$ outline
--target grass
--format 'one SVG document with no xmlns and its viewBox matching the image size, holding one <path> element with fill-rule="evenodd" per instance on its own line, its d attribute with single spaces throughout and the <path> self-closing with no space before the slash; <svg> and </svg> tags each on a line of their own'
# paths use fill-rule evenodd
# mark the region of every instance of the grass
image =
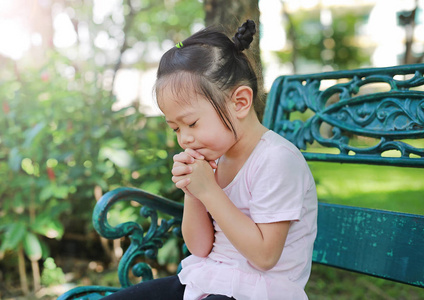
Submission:
<svg viewBox="0 0 424 300">
<path fill-rule="evenodd" d="M 330 300 L 334 299 L 341 300 L 361 300 L 365 299 L 370 300 L 419 300 L 424 299 L 424 289 L 391 281 L 337 269 L 317 264 L 313 264 L 311 276 L 306 286 L 305 290 L 310 300 Z"/>
<path fill-rule="evenodd" d="M 424 170 L 421 168 L 410 168 L 385 166 L 360 165 L 316 162 L 310 162 L 309 164 L 317 184 L 318 197 L 321 202 L 333 203 L 386 210 L 424 215 Z"/>
<path fill-rule="evenodd" d="M 316 181 L 319 200 L 323 202 L 409 213 L 424 215 L 424 170 L 417 168 L 405 168 L 381 166 L 361 165 L 315 162 L 309 162 L 310 167 Z M 424 289 L 390 281 L 316 264 L 314 264 L 312 270 L 311 277 L 306 287 L 306 291 L 310 300 L 336 299 L 341 300 L 362 299 L 413 300 L 424 299 Z"/>
</svg>

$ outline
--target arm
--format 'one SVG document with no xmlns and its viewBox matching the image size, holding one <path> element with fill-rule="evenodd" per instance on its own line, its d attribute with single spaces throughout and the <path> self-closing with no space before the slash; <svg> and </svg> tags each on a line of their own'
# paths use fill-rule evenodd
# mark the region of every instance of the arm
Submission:
<svg viewBox="0 0 424 300">
<path fill-rule="evenodd" d="M 182 225 L 182 234 L 187 247 L 192 254 L 201 257 L 206 257 L 210 252 L 213 246 L 214 240 L 214 230 L 211 218 L 204 205 L 186 189 L 182 188 L 185 193 L 184 202 L 184 207 Z M 193 150 L 187 149 L 186 151 L 174 156 L 174 165 L 172 171 L 174 178 L 183 175 L 190 174 L 192 170 L 190 164 L 194 162 L 194 158 L 203 159 L 203 158 L 200 154 Z M 208 162 L 211 166 L 216 168 L 215 162 Z"/>
<path fill-rule="evenodd" d="M 257 268 L 263 270 L 268 270 L 274 267 L 279 259 L 283 250 L 290 225 L 290 221 L 286 221 L 282 222 L 257 224 L 251 219 L 240 211 L 219 187 L 212 192 L 205 193 L 199 197 L 205 205 L 228 239 L 241 254 L 253 265 Z"/>
<path fill-rule="evenodd" d="M 206 257 L 210 252 L 212 248 L 214 240 L 214 230 L 211 218 L 202 202 L 191 196 L 186 194 L 184 199 L 184 208 L 182 226 L 182 234 L 187 247 L 192 254 L 201 257 Z"/>
<path fill-rule="evenodd" d="M 185 188 L 192 194 L 202 202 L 213 218 L 219 225 L 227 237 L 237 250 L 253 265 L 257 268 L 263 270 L 268 270 L 275 266 L 279 259 L 283 250 L 290 225 L 290 221 L 262 224 L 257 224 L 251 219 L 240 211 L 231 201 L 215 181 L 213 172 L 210 166 L 205 162 L 201 160 L 196 160 L 191 166 L 193 171 L 181 178 L 175 185 L 180 188 Z"/>
</svg>

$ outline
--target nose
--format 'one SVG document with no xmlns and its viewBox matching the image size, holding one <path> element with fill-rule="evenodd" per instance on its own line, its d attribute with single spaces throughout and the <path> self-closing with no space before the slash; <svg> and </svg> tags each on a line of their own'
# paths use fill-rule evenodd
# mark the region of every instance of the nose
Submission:
<svg viewBox="0 0 424 300">
<path fill-rule="evenodd" d="M 194 136 L 188 132 L 186 131 L 181 131 L 179 140 L 180 142 L 180 147 L 181 145 L 184 149 L 185 148 L 194 142 Z"/>
</svg>

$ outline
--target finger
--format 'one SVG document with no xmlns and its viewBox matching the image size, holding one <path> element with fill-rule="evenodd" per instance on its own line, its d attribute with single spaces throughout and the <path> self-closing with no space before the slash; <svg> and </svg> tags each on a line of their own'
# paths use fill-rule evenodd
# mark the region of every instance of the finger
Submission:
<svg viewBox="0 0 424 300">
<path fill-rule="evenodd" d="M 184 165 L 173 167 L 172 172 L 171 170 L 172 175 L 177 176 L 179 176 L 189 174 L 192 172 L 192 167 L 191 167 L 188 165 L 182 164 Z"/>
<path fill-rule="evenodd" d="M 204 159 L 204 156 L 195 150 L 190 148 L 186 148 L 184 152 L 188 154 L 194 158 L 197 159 Z"/>
<path fill-rule="evenodd" d="M 186 187 L 190 182 L 190 179 L 188 178 L 184 178 L 186 179 L 183 179 L 175 183 L 175 186 L 180 189 L 182 189 Z"/>
<path fill-rule="evenodd" d="M 185 186 L 183 189 L 182 187 L 182 190 L 186 195 L 190 197 L 195 198 L 188 190 Z"/>
<path fill-rule="evenodd" d="M 178 162 L 174 162 L 172 168 L 181 167 L 181 166 L 185 166 L 188 164 Z"/>
<path fill-rule="evenodd" d="M 175 183 L 177 183 L 177 182 L 182 180 L 187 177 L 184 176 L 172 176 L 171 180 Z"/>
<path fill-rule="evenodd" d="M 191 164 L 188 163 L 174 162 L 173 166 L 171 167 L 174 168 L 181 167 L 185 167 Z"/>
<path fill-rule="evenodd" d="M 214 169 L 217 169 L 217 165 L 215 161 L 209 161 L 210 166 Z"/>
<path fill-rule="evenodd" d="M 194 162 L 194 158 L 190 155 L 188 153 L 182 152 L 181 153 L 174 155 L 173 158 L 174 162 L 179 162 L 183 163 L 190 164 Z"/>
</svg>

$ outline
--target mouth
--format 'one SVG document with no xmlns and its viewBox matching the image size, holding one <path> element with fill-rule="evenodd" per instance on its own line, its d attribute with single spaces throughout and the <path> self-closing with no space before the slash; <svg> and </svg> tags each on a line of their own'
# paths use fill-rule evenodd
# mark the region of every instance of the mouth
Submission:
<svg viewBox="0 0 424 300">
<path fill-rule="evenodd" d="M 209 160 L 207 159 L 208 157 L 208 152 L 207 150 L 209 149 L 203 148 L 198 148 L 196 149 L 192 149 L 194 150 L 200 154 L 205 157 L 206 160 Z"/>
<path fill-rule="evenodd" d="M 203 151 L 204 153 L 204 148 L 194 148 L 193 150 L 199 153 L 204 156 Z"/>
<path fill-rule="evenodd" d="M 202 155 L 205 159 L 205 160 L 210 161 L 214 161 L 219 158 L 219 156 L 217 157 L 216 153 L 212 151 L 208 151 L 210 150 L 207 148 L 190 148 L 193 150 Z"/>
</svg>

